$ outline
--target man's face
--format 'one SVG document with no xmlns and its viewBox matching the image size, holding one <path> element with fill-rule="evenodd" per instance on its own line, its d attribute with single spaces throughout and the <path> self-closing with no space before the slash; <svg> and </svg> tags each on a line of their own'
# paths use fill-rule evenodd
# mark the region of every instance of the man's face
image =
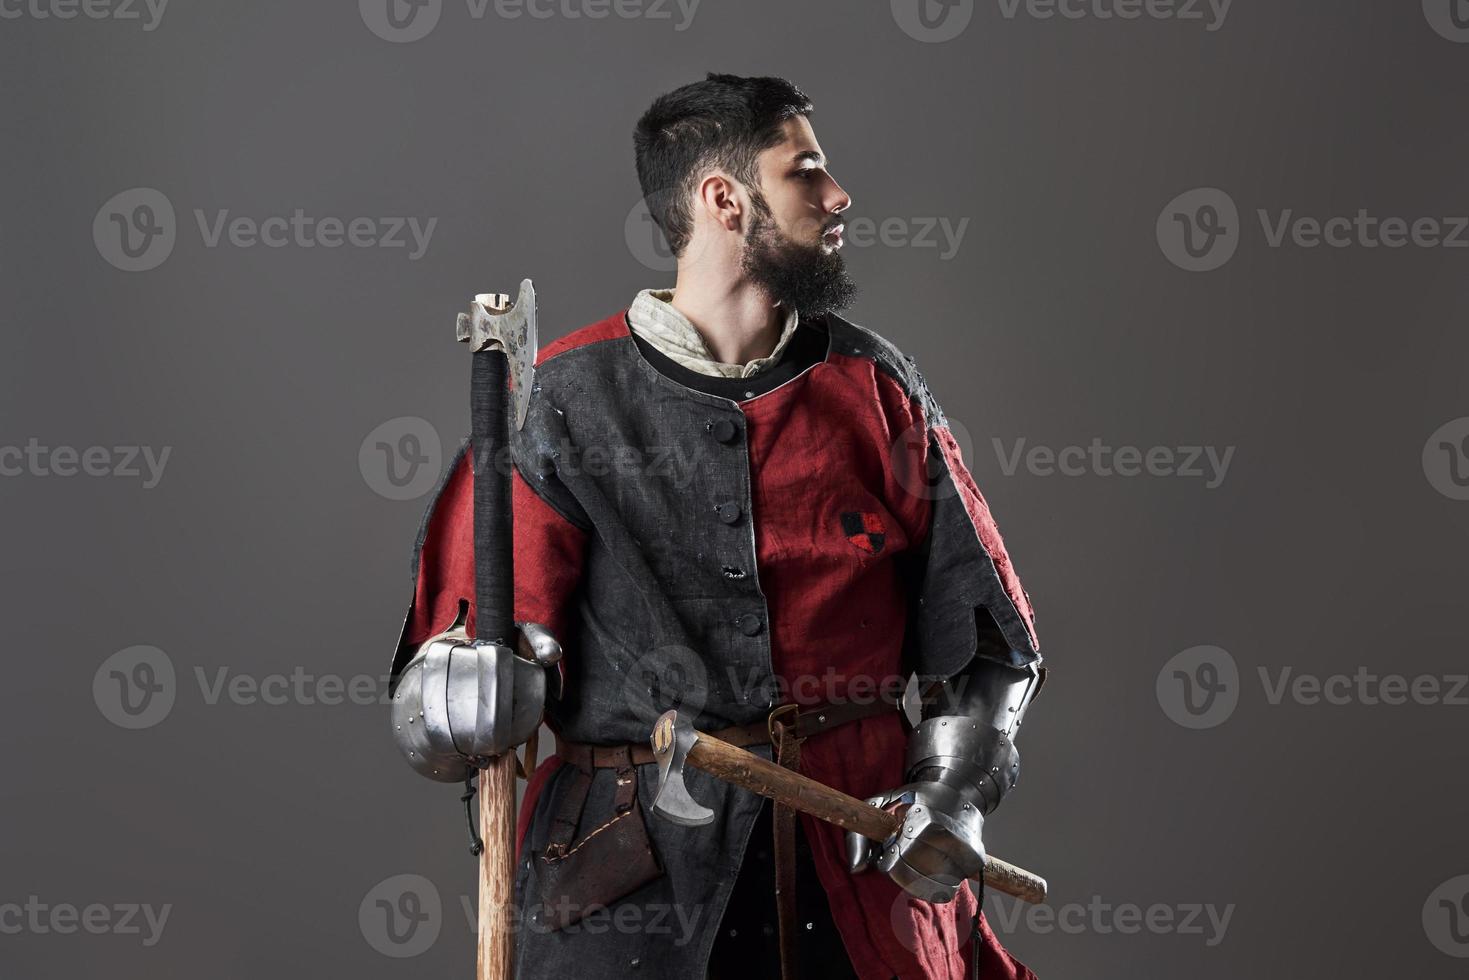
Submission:
<svg viewBox="0 0 1469 980">
<path fill-rule="evenodd" d="M 757 157 L 760 188 L 750 188 L 751 208 L 741 260 L 742 272 L 775 302 L 807 318 L 846 307 L 856 291 L 839 252 L 843 244 L 841 214 L 850 204 L 850 198 L 825 169 L 826 161 L 807 119 L 798 116 L 783 124 L 784 139 Z"/>
<path fill-rule="evenodd" d="M 784 139 L 757 156 L 761 193 L 778 232 L 790 243 L 818 247 L 825 253 L 837 252 L 843 245 L 841 213 L 850 205 L 851 199 L 826 169 L 826 160 L 807 117 L 797 115 L 783 124 Z"/>
</svg>

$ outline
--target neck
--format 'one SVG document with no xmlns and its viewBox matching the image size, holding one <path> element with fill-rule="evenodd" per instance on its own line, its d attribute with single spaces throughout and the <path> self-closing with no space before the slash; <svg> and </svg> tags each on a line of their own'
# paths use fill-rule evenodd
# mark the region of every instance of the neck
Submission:
<svg viewBox="0 0 1469 980">
<path fill-rule="evenodd" d="M 742 365 L 754 359 L 769 356 L 778 343 L 786 314 L 748 280 L 720 281 L 695 274 L 693 270 L 680 268 L 670 303 L 694 325 L 718 362 Z"/>
</svg>

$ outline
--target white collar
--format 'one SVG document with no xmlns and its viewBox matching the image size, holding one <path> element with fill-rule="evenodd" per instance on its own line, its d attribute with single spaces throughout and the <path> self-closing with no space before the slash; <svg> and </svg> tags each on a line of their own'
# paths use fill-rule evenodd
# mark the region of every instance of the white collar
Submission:
<svg viewBox="0 0 1469 980">
<path fill-rule="evenodd" d="M 794 310 L 787 311 L 781 335 L 770 355 L 752 360 L 743 365 L 716 361 L 706 342 L 693 323 L 670 303 L 673 293 L 671 289 L 643 289 L 637 295 L 627 313 L 630 329 L 676 363 L 702 374 L 719 377 L 748 378 L 767 368 L 778 360 L 796 330 L 800 318 Z"/>
</svg>

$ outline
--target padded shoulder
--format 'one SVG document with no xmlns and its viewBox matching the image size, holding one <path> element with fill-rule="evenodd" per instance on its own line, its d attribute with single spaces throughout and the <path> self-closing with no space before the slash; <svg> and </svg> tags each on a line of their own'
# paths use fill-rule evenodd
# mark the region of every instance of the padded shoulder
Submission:
<svg viewBox="0 0 1469 980">
<path fill-rule="evenodd" d="M 832 313 L 827 313 L 826 320 L 830 333 L 833 351 L 849 357 L 865 358 L 872 361 L 878 369 L 893 379 L 908 396 L 919 401 L 929 428 L 944 425 L 945 420 L 941 409 L 928 387 L 912 356 L 903 353 L 898 347 L 876 332 Z"/>
</svg>

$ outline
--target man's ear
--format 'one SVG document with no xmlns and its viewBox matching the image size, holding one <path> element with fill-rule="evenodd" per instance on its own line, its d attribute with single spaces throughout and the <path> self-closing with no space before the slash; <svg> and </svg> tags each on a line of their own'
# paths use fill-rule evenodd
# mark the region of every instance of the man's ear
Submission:
<svg viewBox="0 0 1469 980">
<path fill-rule="evenodd" d="M 744 191 L 739 184 L 724 174 L 716 172 L 706 176 L 699 186 L 697 196 L 698 204 L 726 230 L 738 231 L 742 228 L 745 211 Z"/>
</svg>

